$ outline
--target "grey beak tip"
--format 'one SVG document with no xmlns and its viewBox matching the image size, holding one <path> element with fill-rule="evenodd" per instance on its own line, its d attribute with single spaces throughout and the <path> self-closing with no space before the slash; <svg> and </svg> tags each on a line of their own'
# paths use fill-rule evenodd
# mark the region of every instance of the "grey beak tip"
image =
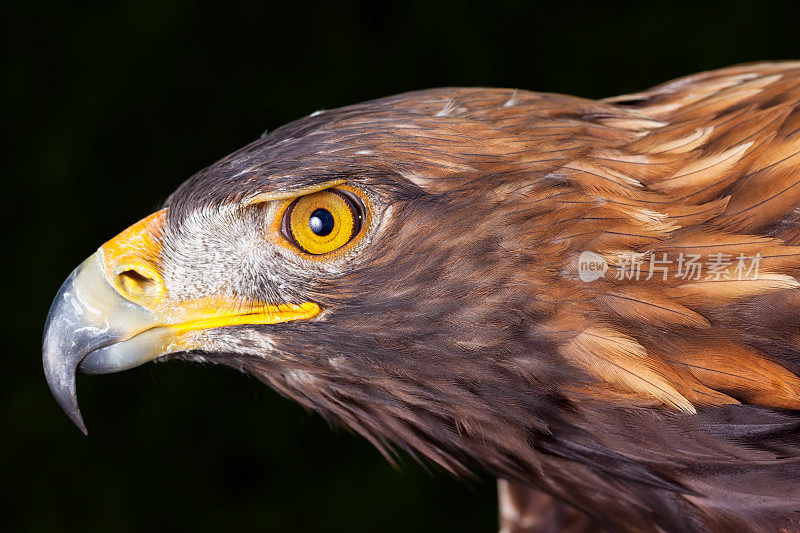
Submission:
<svg viewBox="0 0 800 533">
<path fill-rule="evenodd" d="M 46 359 L 45 364 L 45 374 L 52 394 L 55 399 L 64 412 L 81 431 L 86 435 L 87 430 L 78 406 L 75 382 L 75 373 L 69 366 L 54 369 L 48 368 Z"/>
<path fill-rule="evenodd" d="M 74 388 L 71 395 L 67 396 L 63 396 L 60 398 L 56 398 L 59 404 L 70 419 L 84 435 L 89 435 L 81 413 L 78 406 L 77 399 Z"/>
<path fill-rule="evenodd" d="M 84 435 L 84 436 L 88 436 L 88 431 L 86 427 L 81 414 L 79 410 L 75 409 L 77 410 L 65 412 L 72 421 Z"/>
<path fill-rule="evenodd" d="M 88 432 L 79 409 L 75 392 L 74 386 L 71 391 L 55 389 L 51 387 L 52 394 L 63 411 L 85 436 Z"/>
</svg>

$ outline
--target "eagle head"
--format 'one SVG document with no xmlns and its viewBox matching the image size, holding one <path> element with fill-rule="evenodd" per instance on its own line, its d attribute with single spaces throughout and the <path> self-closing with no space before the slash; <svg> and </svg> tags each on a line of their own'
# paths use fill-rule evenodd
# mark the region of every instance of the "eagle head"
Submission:
<svg viewBox="0 0 800 533">
<path fill-rule="evenodd" d="M 390 98 L 309 116 L 272 132 L 190 178 L 169 197 L 163 208 L 106 243 L 71 274 L 60 290 L 49 313 L 44 342 L 44 368 L 52 391 L 69 416 L 85 431 L 75 396 L 75 373 L 112 373 L 156 359 L 182 359 L 220 363 L 249 373 L 286 395 L 359 432 L 384 451 L 396 445 L 426 456 L 449 469 L 458 470 L 478 456 L 494 470 L 531 452 L 527 443 L 532 429 L 546 429 L 541 415 L 557 397 L 549 336 L 536 334 L 536 326 L 556 309 L 542 294 L 565 262 L 546 215 L 547 203 L 519 203 L 535 191 L 525 176 L 533 171 L 544 177 L 563 156 L 525 145 L 526 136 L 491 114 L 519 95 L 513 91 L 435 90 Z"/>
</svg>

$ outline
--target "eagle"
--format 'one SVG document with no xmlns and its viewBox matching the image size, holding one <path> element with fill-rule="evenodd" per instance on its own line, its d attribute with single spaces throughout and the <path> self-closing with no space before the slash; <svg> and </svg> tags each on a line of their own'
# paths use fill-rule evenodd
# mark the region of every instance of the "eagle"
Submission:
<svg viewBox="0 0 800 533">
<path fill-rule="evenodd" d="M 48 313 L 43 342 L 43 369 L 53 395 L 71 419 L 85 432 L 76 397 L 76 374 L 113 373 L 154 360 L 175 359 L 222 364 L 256 377 L 282 394 L 365 437 L 390 460 L 399 449 L 461 477 L 477 471 L 498 478 L 503 532 L 576 531 L 667 532 L 706 531 L 800 531 L 800 61 L 742 65 L 688 76 L 639 93 L 597 100 L 512 89 L 442 88 L 407 93 L 316 113 L 274 130 L 186 180 L 159 209 L 107 242 L 68 275 Z"/>
</svg>

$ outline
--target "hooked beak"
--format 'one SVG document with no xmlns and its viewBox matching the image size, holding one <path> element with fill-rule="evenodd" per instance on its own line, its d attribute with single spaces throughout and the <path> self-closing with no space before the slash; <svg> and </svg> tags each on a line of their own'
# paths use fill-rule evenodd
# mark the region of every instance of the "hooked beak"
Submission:
<svg viewBox="0 0 800 533">
<path fill-rule="evenodd" d="M 105 280 L 101 271 L 99 254 L 95 253 L 74 270 L 60 288 L 52 304 L 47 318 L 43 343 L 43 363 L 46 379 L 56 400 L 73 422 L 86 434 L 86 428 L 78 408 L 75 381 L 75 374 L 78 369 L 86 373 L 112 372 L 132 367 L 158 356 L 156 346 L 140 342 L 120 343 L 135 336 L 137 332 L 146 331 L 157 323 L 155 315 L 144 308 L 121 297 Z"/>
<path fill-rule="evenodd" d="M 171 299 L 156 267 L 160 246 L 157 236 L 167 210 L 161 210 L 132 226 L 104 245 L 71 273 L 58 291 L 47 316 L 43 341 L 43 365 L 46 379 L 56 401 L 83 433 L 87 431 L 78 407 L 75 378 L 76 373 L 99 374 L 116 372 L 137 366 L 164 355 L 202 348 L 199 332 L 207 329 L 244 324 L 271 324 L 315 317 L 321 310 L 316 303 L 268 305 L 245 302 L 222 296 L 178 301 Z"/>
</svg>

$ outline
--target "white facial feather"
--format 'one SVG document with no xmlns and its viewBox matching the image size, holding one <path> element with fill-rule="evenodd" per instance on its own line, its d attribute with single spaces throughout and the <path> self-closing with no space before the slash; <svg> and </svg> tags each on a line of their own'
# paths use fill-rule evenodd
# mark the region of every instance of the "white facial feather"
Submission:
<svg viewBox="0 0 800 533">
<path fill-rule="evenodd" d="M 179 301 L 219 295 L 240 299 L 244 302 L 255 300 L 275 304 L 287 302 L 299 303 L 298 297 L 319 280 L 340 274 L 344 264 L 357 254 L 358 250 L 370 241 L 387 208 L 378 206 L 381 211 L 372 215 L 370 227 L 363 228 L 364 235 L 348 253 L 328 260 L 312 260 L 294 249 L 288 242 L 282 245 L 275 242 L 285 237 L 269 233 L 276 231 L 275 217 L 282 215 L 283 201 L 269 201 L 254 205 L 226 204 L 219 206 L 198 208 L 187 216 L 175 227 L 167 227 L 164 234 L 161 264 L 162 278 L 171 297 Z"/>
</svg>

